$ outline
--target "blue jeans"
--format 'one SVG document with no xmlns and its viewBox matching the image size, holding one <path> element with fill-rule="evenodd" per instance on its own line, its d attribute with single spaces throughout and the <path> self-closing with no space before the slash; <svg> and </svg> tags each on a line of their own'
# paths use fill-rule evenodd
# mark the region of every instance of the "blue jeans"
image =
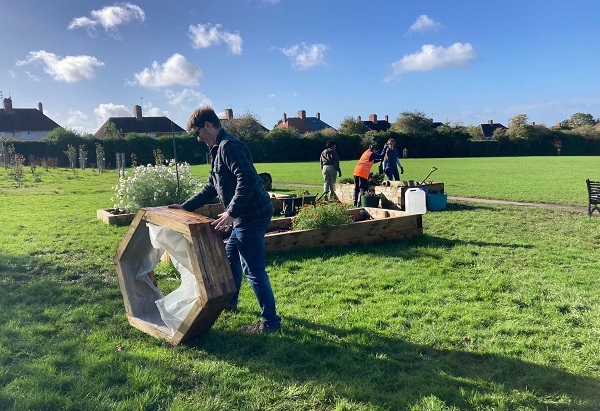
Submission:
<svg viewBox="0 0 600 411">
<path fill-rule="evenodd" d="M 231 301 L 231 305 L 237 305 L 243 274 L 247 278 L 253 290 L 261 311 L 261 320 L 270 328 L 276 329 L 280 328 L 280 318 L 276 313 L 275 300 L 268 275 L 265 268 L 265 254 L 264 237 L 270 222 L 270 218 L 248 221 L 243 221 L 233 228 L 225 248 L 229 260 L 237 290 Z"/>
</svg>

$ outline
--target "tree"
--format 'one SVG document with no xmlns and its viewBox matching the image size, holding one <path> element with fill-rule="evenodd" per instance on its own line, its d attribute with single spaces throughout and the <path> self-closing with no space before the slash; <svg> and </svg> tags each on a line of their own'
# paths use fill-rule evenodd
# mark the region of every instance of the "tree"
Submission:
<svg viewBox="0 0 600 411">
<path fill-rule="evenodd" d="M 414 111 L 412 112 L 402 112 L 390 128 L 394 131 L 414 135 L 422 134 L 432 130 L 433 128 L 433 123 L 432 119 L 427 117 L 422 111 Z"/>
<path fill-rule="evenodd" d="M 511 118 L 508 123 L 508 134 L 515 138 L 526 138 L 527 136 L 528 118 L 526 114 L 518 114 Z"/>
<path fill-rule="evenodd" d="M 578 113 L 574 113 L 568 121 L 569 125 L 574 128 L 576 128 L 588 125 L 592 126 L 592 125 L 598 124 L 591 114 Z"/>
<path fill-rule="evenodd" d="M 234 135 L 244 141 L 263 138 L 267 134 L 264 128 L 260 123 L 256 115 L 249 112 L 246 112 L 241 116 L 227 120 L 222 121 L 222 125 L 225 131 Z"/>
<path fill-rule="evenodd" d="M 73 143 L 78 142 L 81 136 L 75 131 L 58 127 L 53 130 L 46 135 L 47 136 L 41 140 L 52 144 L 67 143 Z"/>
<path fill-rule="evenodd" d="M 362 121 L 358 121 L 358 119 L 351 116 L 347 116 L 340 124 L 339 133 L 346 135 L 361 135 L 367 132 L 369 129 Z"/>
<path fill-rule="evenodd" d="M 117 128 L 115 123 L 111 122 L 109 122 L 104 130 L 104 131 L 101 137 L 107 139 L 119 139 L 121 136 L 121 134 Z"/>
<path fill-rule="evenodd" d="M 469 134 L 472 140 L 476 141 L 480 141 L 484 140 L 484 136 L 483 131 L 481 127 L 481 125 L 474 125 L 470 124 L 470 125 L 464 127 L 465 132 Z"/>
</svg>

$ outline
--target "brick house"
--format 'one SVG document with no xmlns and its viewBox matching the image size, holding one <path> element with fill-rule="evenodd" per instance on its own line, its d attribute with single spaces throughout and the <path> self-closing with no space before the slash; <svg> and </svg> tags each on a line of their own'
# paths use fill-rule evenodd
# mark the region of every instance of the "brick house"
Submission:
<svg viewBox="0 0 600 411">
<path fill-rule="evenodd" d="M 306 110 L 301 110 L 297 113 L 298 117 L 287 117 L 286 113 L 283 113 L 282 117 L 282 121 L 280 121 L 276 128 L 293 128 L 297 130 L 300 134 L 319 131 L 323 130 L 327 128 L 334 128 L 329 125 L 320 119 L 320 114 L 321 113 L 317 112 L 315 117 L 306 117 Z"/>
</svg>

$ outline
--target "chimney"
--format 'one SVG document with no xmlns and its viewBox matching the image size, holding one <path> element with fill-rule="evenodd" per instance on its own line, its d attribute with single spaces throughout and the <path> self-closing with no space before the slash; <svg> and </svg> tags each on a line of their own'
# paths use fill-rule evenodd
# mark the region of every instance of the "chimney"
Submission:
<svg viewBox="0 0 600 411">
<path fill-rule="evenodd" d="M 302 110 L 298 111 L 298 116 L 300 119 L 305 120 L 306 118 L 306 112 L 305 110 Z"/>
<path fill-rule="evenodd" d="M 361 115 L 357 116 L 357 122 L 361 122 L 361 116 L 359 116 Z"/>
<path fill-rule="evenodd" d="M 287 122 L 287 117 L 286 113 L 283 113 L 282 118 L 282 122 L 285 123 Z"/>
<path fill-rule="evenodd" d="M 12 102 L 12 101 L 11 97 L 7 98 L 4 98 L 3 101 L 3 107 L 5 111 L 5 113 L 13 113 Z"/>
<path fill-rule="evenodd" d="M 140 105 L 135 105 L 134 108 L 134 115 L 137 120 L 141 120 L 142 118 L 142 109 Z"/>
<path fill-rule="evenodd" d="M 389 122 L 388 115 L 386 115 L 384 116 L 385 122 Z"/>
<path fill-rule="evenodd" d="M 233 119 L 233 109 L 231 108 L 227 108 L 229 109 L 225 109 L 225 120 L 229 120 Z"/>
<path fill-rule="evenodd" d="M 375 114 L 370 114 L 369 119 L 369 120 L 373 122 L 377 122 L 377 115 Z"/>
<path fill-rule="evenodd" d="M 41 102 L 38 102 L 38 111 L 40 111 L 43 115 L 43 106 Z"/>
<path fill-rule="evenodd" d="M 316 114 L 316 118 L 320 120 L 320 114 L 318 111 Z"/>
<path fill-rule="evenodd" d="M 493 120 L 488 120 L 488 124 L 493 125 Z"/>
<path fill-rule="evenodd" d="M 531 125 L 534 126 L 535 126 L 535 122 L 531 122 Z"/>
</svg>

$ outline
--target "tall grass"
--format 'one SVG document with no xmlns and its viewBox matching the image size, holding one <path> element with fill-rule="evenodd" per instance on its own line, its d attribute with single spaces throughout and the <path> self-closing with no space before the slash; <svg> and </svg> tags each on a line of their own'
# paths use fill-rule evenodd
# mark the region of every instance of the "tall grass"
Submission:
<svg viewBox="0 0 600 411">
<path fill-rule="evenodd" d="M 94 217 L 96 209 L 110 207 L 111 188 L 119 180 L 116 172 L 53 170 L 44 173 L 40 184 L 26 180 L 23 188 L 16 188 L 5 170 L 0 170 L 1 213 L 0 238 L 0 410 L 376 410 L 543 409 L 600 410 L 600 281 L 595 273 L 600 272 L 600 218 L 574 211 L 471 204 L 451 202 L 447 210 L 423 216 L 424 235 L 416 240 L 355 247 L 329 247 L 268 255 L 267 263 L 283 324 L 282 333 L 271 335 L 245 335 L 239 332 L 240 325 L 257 321 L 256 301 L 247 283 L 242 286 L 239 314 L 223 313 L 209 333 L 175 349 L 127 325 L 112 258 L 128 227 L 106 226 Z M 277 165 L 272 171 L 274 181 L 283 181 L 287 167 L 299 173 L 298 165 Z M 285 182 L 312 183 L 307 171 Z M 466 167 L 455 177 L 467 181 L 473 172 Z M 431 164 L 422 159 L 423 177 Z M 435 162 L 441 173 L 447 163 Z M 495 178 L 481 185 L 494 187 Z M 201 168 L 194 176 L 204 179 Z"/>
</svg>

